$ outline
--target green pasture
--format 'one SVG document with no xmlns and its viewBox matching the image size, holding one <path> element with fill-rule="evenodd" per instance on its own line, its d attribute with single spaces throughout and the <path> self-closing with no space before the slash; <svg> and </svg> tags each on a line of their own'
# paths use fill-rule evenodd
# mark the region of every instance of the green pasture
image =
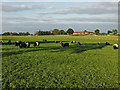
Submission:
<svg viewBox="0 0 120 90">
<path fill-rule="evenodd" d="M 5 43 L 2 47 L 2 88 L 33 88 L 31 87 L 40 88 L 91 88 L 118 88 L 118 50 L 114 50 L 113 48 L 113 44 L 118 43 L 118 37 L 116 36 L 95 36 L 89 35 L 87 36 L 3 36 L 2 39 Z M 24 42 L 29 41 L 31 44 L 30 48 L 22 48 L 16 47 L 14 46 L 14 42 L 20 40 Z M 63 41 L 63 43 L 67 42 L 71 45 L 68 47 L 62 47 L 59 42 L 56 45 L 55 41 Z M 37 41 L 41 42 L 39 47 L 33 47 L 33 43 Z M 81 47 L 77 43 L 75 44 L 69 43 L 73 40 L 78 41 L 82 43 Z M 7 44 L 8 40 L 11 40 L 13 44 L 9 45 Z M 112 45 L 105 45 L 105 42 L 108 42 Z M 43 39 L 47 39 L 47 42 L 43 42 Z M 98 42 L 101 42 L 101 45 L 97 45 Z"/>
</svg>

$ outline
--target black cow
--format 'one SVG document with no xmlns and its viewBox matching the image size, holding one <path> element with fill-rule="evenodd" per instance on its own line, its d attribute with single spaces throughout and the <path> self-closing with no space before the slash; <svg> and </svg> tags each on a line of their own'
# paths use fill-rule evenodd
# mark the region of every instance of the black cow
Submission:
<svg viewBox="0 0 120 90">
<path fill-rule="evenodd" d="M 43 42 L 47 42 L 47 40 L 45 39 L 43 39 Z"/>
<path fill-rule="evenodd" d="M 22 42 L 19 47 L 22 48 L 29 48 L 30 47 L 30 43 L 28 42 Z"/>
<path fill-rule="evenodd" d="M 106 42 L 106 45 L 110 45 L 110 43 Z"/>
<path fill-rule="evenodd" d="M 60 44 L 64 42 L 60 41 Z"/>
<path fill-rule="evenodd" d="M 8 44 L 11 44 L 11 40 L 10 41 L 9 39 Z"/>
<path fill-rule="evenodd" d="M 19 47 L 22 48 L 26 48 L 27 46 L 25 42 L 22 42 Z"/>
<path fill-rule="evenodd" d="M 35 42 L 34 44 L 34 48 L 36 46 L 39 46 L 39 42 Z"/>
<path fill-rule="evenodd" d="M 61 40 L 60 44 L 64 47 L 69 46 L 69 43 L 65 43 L 63 44 Z"/>
<path fill-rule="evenodd" d="M 114 44 L 113 47 L 114 49 L 118 49 L 118 44 Z"/>
<path fill-rule="evenodd" d="M 20 46 L 21 42 L 22 41 L 17 41 L 13 44 L 16 46 Z"/>
<path fill-rule="evenodd" d="M 58 41 L 55 41 L 55 43 L 58 43 Z"/>
<path fill-rule="evenodd" d="M 76 43 L 76 41 L 72 41 L 71 43 Z"/>
<path fill-rule="evenodd" d="M 30 42 L 25 42 L 27 48 L 31 47 L 30 46 Z"/>
<path fill-rule="evenodd" d="M 83 45 L 79 42 L 78 43 L 79 45 Z"/>
<path fill-rule="evenodd" d="M 99 45 L 102 43 L 98 42 L 98 46 Z"/>
<path fill-rule="evenodd" d="M 0 45 L 4 45 L 4 41 L 0 41 Z"/>
</svg>

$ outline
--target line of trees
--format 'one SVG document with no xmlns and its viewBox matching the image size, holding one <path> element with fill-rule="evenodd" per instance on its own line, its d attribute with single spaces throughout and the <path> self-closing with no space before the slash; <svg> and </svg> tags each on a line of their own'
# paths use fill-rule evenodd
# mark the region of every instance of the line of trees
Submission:
<svg viewBox="0 0 120 90">
<path fill-rule="evenodd" d="M 30 33 L 28 32 L 18 32 L 20 33 L 14 32 L 6 32 L 1 35 L 20 35 L 18 36 L 26 35 L 30 35 Z"/>
<path fill-rule="evenodd" d="M 96 29 L 95 32 L 96 35 L 104 35 L 113 34 L 114 35 L 118 34 L 118 30 L 117 29 L 109 30 L 108 29 L 107 33 L 100 33 L 100 30 L 98 29 Z"/>
<path fill-rule="evenodd" d="M 40 31 L 40 30 L 34 33 L 36 34 L 33 35 L 53 35 L 48 31 Z"/>
<path fill-rule="evenodd" d="M 69 34 L 70 35 L 74 33 L 74 30 L 71 28 L 70 27 L 67 31 L 56 29 L 48 31 L 42 31 L 40 30 L 35 32 L 34 35 L 65 35 Z M 107 34 L 117 35 L 118 34 L 118 30 L 117 29 L 109 30 L 108 29 L 107 33 L 100 33 L 100 31 L 101 30 L 97 29 L 93 32 L 97 35 L 109 35 Z M 26 35 L 33 35 L 28 32 L 18 32 L 20 33 L 12 32 L 6 32 L 1 35 L 17 35 L 21 36 Z M 87 31 L 86 29 L 85 31 Z"/>
<path fill-rule="evenodd" d="M 69 34 L 69 35 L 74 33 L 74 30 L 71 28 L 70 27 L 67 31 L 56 29 L 49 31 L 43 31 L 39 30 L 34 33 L 34 35 L 65 35 Z M 13 35 L 11 36 L 16 35 L 20 36 L 27 35 L 32 35 L 28 32 L 18 32 L 20 33 L 14 32 L 6 32 L 1 35 Z"/>
<path fill-rule="evenodd" d="M 36 34 L 33 35 L 64 35 L 69 34 L 69 35 L 74 33 L 74 30 L 71 28 L 69 28 L 66 32 L 63 30 L 56 29 L 48 31 L 40 31 L 40 30 L 34 33 Z"/>
</svg>

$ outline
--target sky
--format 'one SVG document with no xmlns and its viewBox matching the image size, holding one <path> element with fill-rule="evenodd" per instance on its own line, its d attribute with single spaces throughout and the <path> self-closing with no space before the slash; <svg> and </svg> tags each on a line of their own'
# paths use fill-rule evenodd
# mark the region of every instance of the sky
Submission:
<svg viewBox="0 0 120 90">
<path fill-rule="evenodd" d="M 93 32 L 97 29 L 98 29 L 103 33 L 113 29 L 118 29 L 118 3 L 116 2 L 4 2 L 0 4 L 2 7 L 2 8 L 0 12 L 2 12 L 2 16 L 0 15 L 2 18 L 2 30 L 0 33 L 9 32 L 29 32 L 32 34 L 39 30 L 46 31 L 52 30 L 57 28 L 58 29 L 67 31 L 68 28 L 72 28 L 75 32 L 78 32 L 86 30 L 92 32 Z"/>
<path fill-rule="evenodd" d="M 2 2 L 119 2 L 119 0 L 2 0 Z"/>
</svg>

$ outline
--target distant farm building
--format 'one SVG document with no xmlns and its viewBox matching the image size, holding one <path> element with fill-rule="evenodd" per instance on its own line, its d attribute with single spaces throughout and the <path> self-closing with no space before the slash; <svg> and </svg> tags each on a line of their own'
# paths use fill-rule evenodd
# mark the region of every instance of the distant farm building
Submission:
<svg viewBox="0 0 120 90">
<path fill-rule="evenodd" d="M 53 33 L 52 29 L 51 31 L 48 32 Z"/>
<path fill-rule="evenodd" d="M 74 32 L 73 35 L 78 34 L 94 34 L 94 32 L 82 31 L 84 32 Z"/>
<path fill-rule="evenodd" d="M 53 30 L 48 31 L 52 34 L 53 34 Z"/>
</svg>

